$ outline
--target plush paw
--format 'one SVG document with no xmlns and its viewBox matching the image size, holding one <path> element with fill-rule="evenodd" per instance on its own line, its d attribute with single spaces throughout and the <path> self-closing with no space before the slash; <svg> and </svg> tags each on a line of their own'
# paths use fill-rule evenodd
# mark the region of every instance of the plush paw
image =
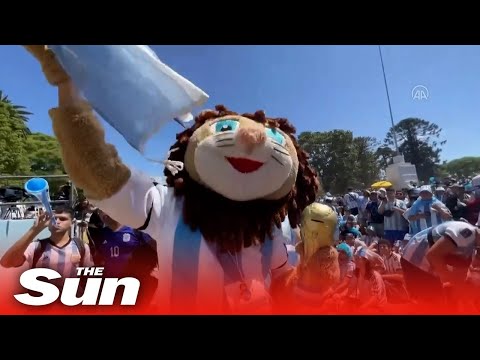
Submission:
<svg viewBox="0 0 480 360">
<path fill-rule="evenodd" d="M 48 49 L 46 45 L 24 45 L 25 48 L 38 60 L 42 67 L 42 70 L 48 82 L 52 85 L 58 86 L 60 84 L 69 80 L 69 77 L 57 60 L 55 55 L 51 49 Z"/>
<path fill-rule="evenodd" d="M 47 46 L 45 45 L 23 45 L 24 48 L 29 52 L 41 63 L 47 49 Z"/>
</svg>

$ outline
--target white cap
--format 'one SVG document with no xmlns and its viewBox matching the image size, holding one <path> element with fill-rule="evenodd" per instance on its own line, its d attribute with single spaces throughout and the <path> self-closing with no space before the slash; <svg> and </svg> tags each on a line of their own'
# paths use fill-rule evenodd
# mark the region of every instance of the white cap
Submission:
<svg viewBox="0 0 480 360">
<path fill-rule="evenodd" d="M 440 186 L 441 187 L 438 187 L 434 190 L 437 191 L 445 191 L 445 189 L 444 188 Z"/>
<path fill-rule="evenodd" d="M 420 187 L 419 191 L 420 193 L 425 191 L 431 193 L 432 193 L 432 190 L 430 185 L 424 185 Z"/>
</svg>

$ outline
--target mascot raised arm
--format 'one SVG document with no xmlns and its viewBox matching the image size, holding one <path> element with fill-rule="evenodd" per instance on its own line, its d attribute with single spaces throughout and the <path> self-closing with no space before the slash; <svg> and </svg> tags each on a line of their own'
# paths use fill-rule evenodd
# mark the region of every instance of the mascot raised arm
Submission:
<svg viewBox="0 0 480 360">
<path fill-rule="evenodd" d="M 167 166 L 165 170 L 167 186 L 152 183 L 150 176 L 130 168 L 121 161 L 114 146 L 105 142 L 103 129 L 88 102 L 79 96 L 74 85 L 49 49 L 42 45 L 24 45 L 40 63 L 48 82 L 58 88 L 59 105 L 49 111 L 55 134 L 61 146 L 64 166 L 74 184 L 83 190 L 92 202 L 120 223 L 142 230 L 156 240 L 159 260 L 159 284 L 156 296 L 158 311 L 164 313 L 269 313 L 271 304 L 268 288 L 268 279 L 274 284 L 283 280 L 289 269 L 285 244 L 286 240 L 281 230 L 281 223 L 288 217 L 292 227 L 296 228 L 304 208 L 313 202 L 319 189 L 319 184 L 315 171 L 308 165 L 306 153 L 300 149 L 294 136 L 295 128 L 284 118 L 267 118 L 263 111 L 240 115 L 221 106 L 201 112 L 196 118 L 193 126 L 179 134 L 171 149 L 169 160 L 184 164 L 175 169 Z"/>
</svg>

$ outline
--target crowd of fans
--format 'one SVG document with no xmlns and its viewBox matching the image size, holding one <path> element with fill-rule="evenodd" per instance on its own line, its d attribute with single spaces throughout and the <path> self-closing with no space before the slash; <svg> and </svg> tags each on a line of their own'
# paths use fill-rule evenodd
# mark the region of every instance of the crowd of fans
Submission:
<svg viewBox="0 0 480 360">
<path fill-rule="evenodd" d="M 396 189 L 392 187 L 355 191 L 351 188 L 342 196 L 333 196 L 328 193 L 319 201 L 333 208 L 338 217 L 338 230 L 335 237 L 341 268 L 341 290 L 346 289 L 342 295 L 343 300 L 362 302 L 356 286 L 360 273 L 365 273 L 370 293 L 363 297 L 363 302 L 380 307 L 386 304 L 441 304 L 454 309 L 480 310 L 480 288 L 480 257 L 476 250 L 480 245 L 479 219 L 480 205 L 480 175 L 466 182 L 449 181 L 405 189 Z M 366 272 L 359 272 L 359 263 L 365 261 L 372 264 Z"/>
</svg>

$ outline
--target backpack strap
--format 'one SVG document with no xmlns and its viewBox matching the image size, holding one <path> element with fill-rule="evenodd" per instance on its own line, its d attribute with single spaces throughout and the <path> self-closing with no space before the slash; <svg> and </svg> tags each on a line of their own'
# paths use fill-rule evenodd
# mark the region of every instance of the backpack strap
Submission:
<svg viewBox="0 0 480 360">
<path fill-rule="evenodd" d="M 38 239 L 36 244 L 33 256 L 31 268 L 35 268 L 40 258 L 43 254 L 45 251 L 48 239 Z"/>
<path fill-rule="evenodd" d="M 80 266 L 83 267 L 84 265 L 85 249 L 85 245 L 83 241 L 79 238 L 77 237 L 73 237 L 72 239 L 77 247 L 80 253 Z"/>
</svg>

